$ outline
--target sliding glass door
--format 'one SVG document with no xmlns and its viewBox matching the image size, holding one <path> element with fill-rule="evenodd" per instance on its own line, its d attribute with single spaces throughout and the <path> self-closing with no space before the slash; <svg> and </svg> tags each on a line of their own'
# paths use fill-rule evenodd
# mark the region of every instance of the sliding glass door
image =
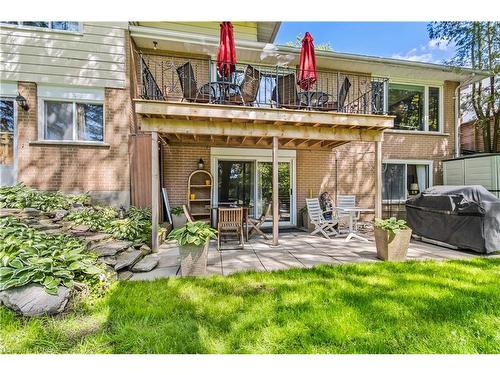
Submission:
<svg viewBox="0 0 500 375">
<path fill-rule="evenodd" d="M 280 222 L 284 222 L 291 223 L 291 214 L 292 194 L 293 192 L 291 186 L 291 162 L 278 162 L 278 173 L 279 189 L 278 194 L 279 208 Z M 267 206 L 272 203 L 272 162 L 257 162 L 257 207 L 256 213 L 258 217 L 266 210 Z"/>
<path fill-rule="evenodd" d="M 256 218 L 260 217 L 272 202 L 272 164 L 270 156 L 249 156 L 248 149 L 241 151 L 241 156 L 236 155 L 229 157 L 222 155 L 213 157 L 212 167 L 217 188 L 214 192 L 214 201 L 220 206 L 234 204 L 248 206 L 250 216 Z M 295 224 L 294 168 L 294 157 L 280 157 L 278 165 L 279 193 L 278 191 L 280 225 Z M 272 221 L 272 217 L 268 217 L 269 225 Z M 226 152 L 237 153 L 235 149 Z"/>
</svg>

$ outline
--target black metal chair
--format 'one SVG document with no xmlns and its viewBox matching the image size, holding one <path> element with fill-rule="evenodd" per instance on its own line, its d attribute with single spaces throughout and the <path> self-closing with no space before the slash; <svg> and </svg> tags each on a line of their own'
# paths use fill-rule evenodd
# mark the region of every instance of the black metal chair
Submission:
<svg viewBox="0 0 500 375">
<path fill-rule="evenodd" d="M 183 96 L 183 100 L 186 100 L 190 102 L 207 103 L 211 102 L 217 98 L 217 92 L 211 83 L 204 84 L 202 87 L 198 88 L 197 83 L 192 65 L 190 60 L 183 65 L 177 68 L 177 72 L 178 74 Z"/>
<path fill-rule="evenodd" d="M 294 73 L 289 74 L 281 76 L 277 76 L 276 86 L 273 90 L 271 98 L 276 104 L 276 107 L 280 108 L 299 109 L 303 107 L 302 103 L 298 95 L 296 83 L 296 77 Z"/>
<path fill-rule="evenodd" d="M 345 78 L 339 91 L 337 101 L 331 101 L 333 102 L 327 101 L 320 105 L 313 107 L 313 109 L 323 111 L 343 111 L 348 94 L 351 84 L 347 76 Z"/>
</svg>

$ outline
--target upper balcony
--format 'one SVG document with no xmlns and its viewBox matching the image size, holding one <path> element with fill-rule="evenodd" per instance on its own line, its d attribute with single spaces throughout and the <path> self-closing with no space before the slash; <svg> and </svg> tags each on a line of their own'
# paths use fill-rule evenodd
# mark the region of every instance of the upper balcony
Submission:
<svg viewBox="0 0 500 375">
<path fill-rule="evenodd" d="M 387 115 L 384 108 L 387 79 L 366 74 L 317 69 L 317 81 L 305 90 L 297 84 L 297 69 L 292 67 L 239 63 L 230 78 L 222 80 L 218 77 L 216 63 L 208 58 L 197 58 L 151 53 L 138 53 L 135 57 L 136 61 L 137 89 L 135 97 L 136 112 L 144 117 L 187 121 L 231 122 L 272 125 L 265 134 L 291 138 L 290 128 L 283 129 L 287 125 L 307 127 L 308 139 L 328 139 L 334 136 L 340 141 L 361 140 L 380 140 L 382 131 L 393 126 L 393 117 Z M 158 120 L 153 126 L 150 120 L 142 130 L 172 131 L 174 127 L 187 124 L 165 125 L 160 129 Z M 244 135 L 239 133 L 234 136 L 253 136 L 252 128 Z M 224 129 L 224 134 L 232 134 L 233 129 Z M 257 138 L 261 132 L 255 132 Z"/>
</svg>

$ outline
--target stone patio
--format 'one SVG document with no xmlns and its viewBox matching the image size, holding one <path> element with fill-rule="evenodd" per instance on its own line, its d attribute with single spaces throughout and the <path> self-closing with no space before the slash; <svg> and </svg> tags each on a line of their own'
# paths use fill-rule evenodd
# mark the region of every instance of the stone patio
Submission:
<svg viewBox="0 0 500 375">
<path fill-rule="evenodd" d="M 298 232 L 280 234 L 280 246 L 271 248 L 271 241 L 267 241 L 260 237 L 255 237 L 245 244 L 245 249 L 230 249 L 217 251 L 216 242 L 212 241 L 210 245 L 208 259 L 208 269 L 210 274 L 228 275 L 237 272 L 250 270 L 265 271 L 293 268 L 304 268 L 313 267 L 320 264 L 333 264 L 368 262 L 379 262 L 376 256 L 376 249 L 373 237 L 369 237 L 369 243 L 355 239 L 348 242 L 341 238 L 329 240 L 303 232 Z M 152 272 L 134 273 L 130 280 L 148 280 L 159 278 L 176 276 L 179 272 L 179 252 L 175 242 L 168 242 L 161 245 L 158 255 L 159 259 L 159 264 Z M 464 259 L 483 256 L 477 253 L 455 250 L 419 241 L 412 240 L 408 253 L 408 260 L 431 260 Z M 230 242 L 226 246 L 230 246 Z"/>
</svg>

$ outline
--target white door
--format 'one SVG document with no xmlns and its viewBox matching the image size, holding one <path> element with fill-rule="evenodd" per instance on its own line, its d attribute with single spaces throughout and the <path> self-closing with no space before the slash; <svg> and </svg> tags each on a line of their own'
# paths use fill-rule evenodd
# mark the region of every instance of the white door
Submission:
<svg viewBox="0 0 500 375">
<path fill-rule="evenodd" d="M 17 133 L 16 124 L 16 105 L 14 98 L 0 97 L 0 186 L 8 186 L 16 184 L 16 167 L 17 163 L 16 154 Z"/>
</svg>

